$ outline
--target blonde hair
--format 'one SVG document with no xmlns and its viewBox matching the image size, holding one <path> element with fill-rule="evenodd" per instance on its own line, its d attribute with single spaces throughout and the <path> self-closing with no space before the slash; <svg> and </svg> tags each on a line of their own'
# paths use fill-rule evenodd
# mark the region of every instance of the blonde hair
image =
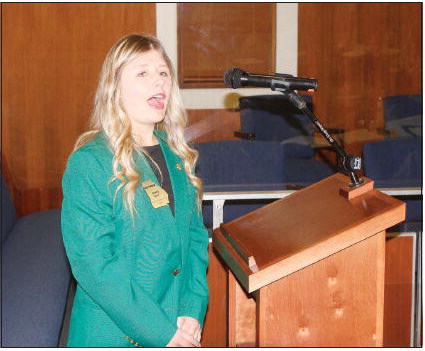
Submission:
<svg viewBox="0 0 425 351">
<path fill-rule="evenodd" d="M 166 63 L 171 74 L 172 84 L 171 93 L 163 121 L 157 124 L 156 128 L 167 133 L 167 143 L 173 152 L 183 160 L 185 170 L 189 180 L 196 187 L 198 208 L 200 209 L 202 198 L 202 182 L 194 173 L 194 169 L 198 156 L 198 152 L 188 146 L 184 138 L 184 129 L 187 123 L 187 115 L 182 102 L 175 72 L 168 56 L 159 40 L 153 36 L 137 34 L 130 34 L 118 40 L 108 53 L 102 67 L 95 97 L 95 102 L 91 117 L 90 130 L 82 134 L 76 142 L 74 149 L 75 150 L 86 144 L 96 136 L 99 132 L 103 132 L 109 141 L 110 147 L 113 154 L 113 175 L 110 182 L 117 180 L 121 182 L 116 192 L 115 197 L 121 188 L 123 189 L 123 201 L 126 208 L 133 215 L 137 210 L 134 205 L 134 198 L 141 178 L 141 174 L 134 161 L 134 152 L 142 152 L 147 155 L 146 151 L 134 142 L 131 131 L 131 123 L 120 101 L 120 80 L 122 69 L 126 64 L 134 59 L 140 54 L 153 49 L 160 53 Z"/>
</svg>

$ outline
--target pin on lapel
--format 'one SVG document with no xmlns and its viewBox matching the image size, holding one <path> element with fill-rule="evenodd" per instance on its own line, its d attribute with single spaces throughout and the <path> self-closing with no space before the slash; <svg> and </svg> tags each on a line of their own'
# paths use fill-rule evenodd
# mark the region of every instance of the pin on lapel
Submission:
<svg viewBox="0 0 425 351">
<path fill-rule="evenodd" d="M 178 163 L 177 162 L 176 167 L 180 172 L 182 169 L 182 168 L 180 164 Z"/>
</svg>

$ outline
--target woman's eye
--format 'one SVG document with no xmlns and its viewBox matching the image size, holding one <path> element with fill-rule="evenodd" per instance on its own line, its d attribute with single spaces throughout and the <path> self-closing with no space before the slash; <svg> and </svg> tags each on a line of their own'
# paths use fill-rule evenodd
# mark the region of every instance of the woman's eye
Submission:
<svg viewBox="0 0 425 351">
<path fill-rule="evenodd" d="M 147 74 L 147 72 L 145 71 L 138 73 L 138 76 L 145 77 Z"/>
<path fill-rule="evenodd" d="M 159 74 L 164 77 L 168 77 L 169 75 L 170 74 L 166 71 L 164 71 Z"/>
</svg>

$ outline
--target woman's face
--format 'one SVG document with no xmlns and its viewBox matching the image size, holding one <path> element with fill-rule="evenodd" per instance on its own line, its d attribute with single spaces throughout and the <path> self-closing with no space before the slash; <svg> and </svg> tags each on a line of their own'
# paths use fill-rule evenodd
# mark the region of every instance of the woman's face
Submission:
<svg viewBox="0 0 425 351">
<path fill-rule="evenodd" d="M 166 63 L 159 52 L 153 49 L 141 54 L 124 66 L 121 73 L 120 87 L 121 101 L 126 112 L 132 123 L 132 131 L 137 134 L 144 131 L 149 130 L 164 119 L 165 113 L 170 95 L 172 83 L 170 72 Z"/>
</svg>

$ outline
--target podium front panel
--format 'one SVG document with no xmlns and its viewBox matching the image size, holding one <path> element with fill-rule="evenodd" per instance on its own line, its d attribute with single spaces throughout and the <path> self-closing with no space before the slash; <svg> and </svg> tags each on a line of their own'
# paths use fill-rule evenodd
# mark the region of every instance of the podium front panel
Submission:
<svg viewBox="0 0 425 351">
<path fill-rule="evenodd" d="M 258 319 L 257 342 L 259 347 L 361 347 L 382 346 L 383 338 L 384 276 L 385 232 L 376 235 L 277 281 L 260 289 L 257 304 Z"/>
</svg>

